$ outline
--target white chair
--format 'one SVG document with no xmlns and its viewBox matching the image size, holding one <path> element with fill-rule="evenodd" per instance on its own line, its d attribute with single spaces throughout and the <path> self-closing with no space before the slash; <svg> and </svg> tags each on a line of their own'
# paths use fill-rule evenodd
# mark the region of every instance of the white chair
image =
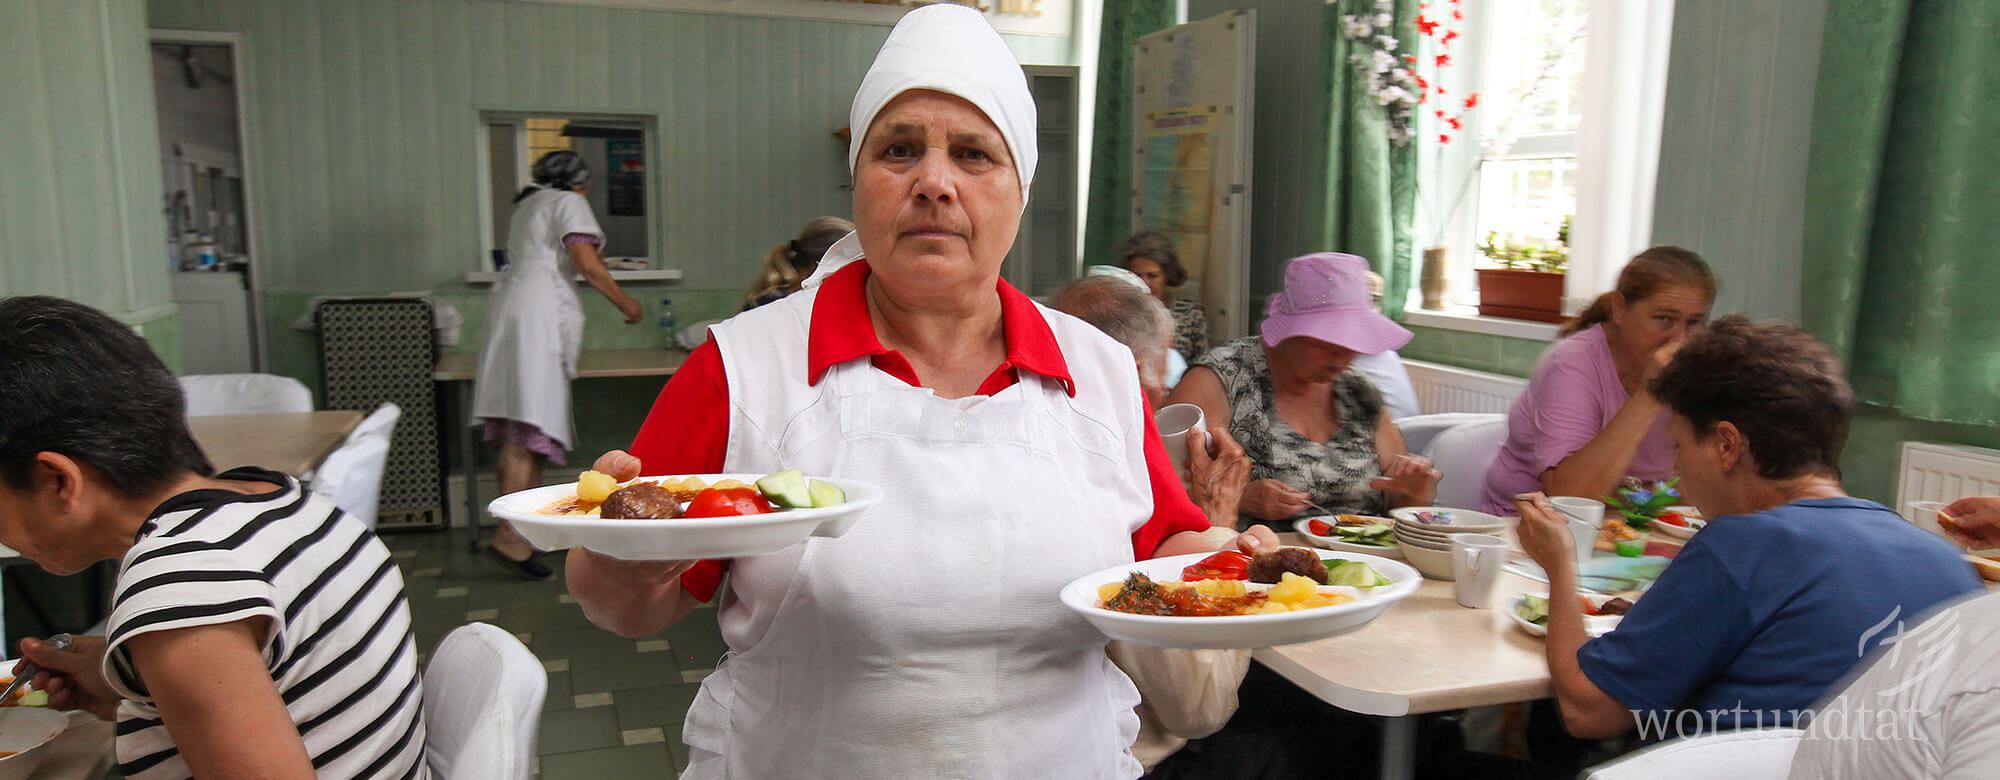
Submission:
<svg viewBox="0 0 2000 780">
<path fill-rule="evenodd" d="M 1466 508 L 1478 508 L 1484 500 L 1486 473 L 1504 443 L 1508 429 L 1505 417 L 1457 425 L 1437 434 L 1423 452 L 1444 475 L 1438 486 L 1434 503 L 1439 506 Z"/>
<path fill-rule="evenodd" d="M 425 742 L 426 762 L 432 773 L 443 780 L 529 780 L 548 679 L 542 663 L 515 636 L 500 628 L 484 623 L 471 623 L 452 630 L 435 649 L 423 675 L 423 711 L 427 734 Z"/>
<path fill-rule="evenodd" d="M 288 413 L 313 412 L 313 399 L 310 391 L 303 383 L 289 377 L 269 374 L 210 374 L 181 376 L 180 380 L 186 400 L 188 416 Z"/>
<path fill-rule="evenodd" d="M 1679 780 L 1683 778 L 1729 777 L 1733 780 L 1782 780 L 1787 777 L 1794 754 L 1805 731 L 1793 728 L 1742 730 L 1678 739 L 1647 748 L 1587 770 L 1586 780 Z"/>
<path fill-rule="evenodd" d="M 1403 436 L 1407 452 L 1424 454 L 1430 442 L 1438 434 L 1457 426 L 1470 423 L 1505 419 L 1505 414 L 1450 412 L 1446 413 L 1423 414 L 1400 418 L 1393 421 Z"/>
<path fill-rule="evenodd" d="M 394 427 L 400 416 L 399 406 L 385 403 L 369 414 L 315 470 L 304 478 L 315 492 L 327 498 L 344 511 L 360 519 L 372 529 L 377 526 L 380 489 L 385 473 Z"/>
</svg>

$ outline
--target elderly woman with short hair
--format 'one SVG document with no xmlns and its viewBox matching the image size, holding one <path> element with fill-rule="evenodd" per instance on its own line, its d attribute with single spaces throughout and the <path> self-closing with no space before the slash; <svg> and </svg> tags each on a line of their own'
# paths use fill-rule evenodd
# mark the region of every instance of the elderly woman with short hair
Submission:
<svg viewBox="0 0 2000 780">
<path fill-rule="evenodd" d="M 1549 573 L 1548 661 L 1564 723 L 1574 736 L 1596 738 L 1660 726 L 1641 737 L 1684 736 L 1690 731 L 1791 725 L 1870 651 L 1895 635 L 1884 626 L 1981 587 L 1953 547 L 1877 503 L 1848 496 L 1840 484 L 1838 462 L 1854 400 L 1839 363 L 1820 342 L 1789 324 L 1759 324 L 1734 316 L 1718 320 L 1686 341 L 1647 388 L 1668 410 L 1681 491 L 1711 519 L 1611 633 L 1592 641 L 1584 632 L 1572 535 L 1539 492 L 1518 497 L 1522 547 Z"/>
<path fill-rule="evenodd" d="M 718 325 L 668 384 L 627 454 L 607 452 L 597 467 L 622 479 L 644 473 L 770 472 L 786 468 L 873 481 L 887 494 L 847 535 L 811 540 L 770 555 L 723 560 L 624 562 L 578 548 L 568 555 L 567 584 L 593 623 L 631 637 L 659 632 L 720 591 L 717 619 L 731 653 L 705 680 L 686 718 L 687 777 L 901 777 L 914 775 L 1135 777 L 1136 690 L 1105 656 L 1105 638 L 1054 598 L 1063 583 L 1094 571 L 1153 556 L 1277 545 L 1275 536 L 1216 533 L 1180 487 L 1143 401 L 1128 350 L 1083 322 L 1038 306 L 998 277 L 1015 238 L 1035 168 L 1035 114 L 1024 73 L 978 11 L 944 3 L 911 11 L 892 30 L 856 95 L 851 114 L 855 234 L 834 247 L 801 292 Z"/>
</svg>

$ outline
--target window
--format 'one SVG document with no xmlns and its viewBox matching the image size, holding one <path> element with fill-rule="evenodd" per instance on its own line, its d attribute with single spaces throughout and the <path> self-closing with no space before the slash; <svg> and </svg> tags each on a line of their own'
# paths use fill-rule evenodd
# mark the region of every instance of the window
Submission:
<svg viewBox="0 0 2000 780">
<path fill-rule="evenodd" d="M 1454 64 L 1438 77 L 1446 96 L 1420 113 L 1418 244 L 1446 247 L 1448 309 L 1477 304 L 1475 267 L 1491 267 L 1475 250 L 1490 234 L 1502 241 L 1548 245 L 1555 241 L 1567 218 L 1572 222 L 1568 244 L 1573 261 L 1566 282 L 1571 310 L 1608 286 L 1625 259 L 1647 245 L 1673 0 L 1465 0 L 1458 44 L 1438 49 L 1438 36 L 1426 36 L 1423 61 L 1431 63 L 1439 52 L 1451 53 Z M 1460 129 L 1441 126 L 1437 108 L 1462 109 L 1464 96 L 1479 93 L 1478 108 L 1462 112 Z M 1413 289 L 1409 310 L 1420 310 L 1421 293 Z M 1442 144 L 1439 131 L 1456 137 Z"/>
<path fill-rule="evenodd" d="M 505 250 L 514 196 L 531 181 L 532 162 L 552 150 L 571 150 L 582 156 L 590 171 L 586 197 L 607 238 L 602 251 L 607 261 L 644 260 L 656 257 L 654 229 L 658 221 L 649 215 L 655 212 L 646 164 L 652 148 L 652 118 L 636 116 L 488 112 L 482 115 L 485 162 L 483 179 L 489 204 L 485 234 L 488 259 L 482 268 L 497 271 L 498 250 Z"/>
</svg>

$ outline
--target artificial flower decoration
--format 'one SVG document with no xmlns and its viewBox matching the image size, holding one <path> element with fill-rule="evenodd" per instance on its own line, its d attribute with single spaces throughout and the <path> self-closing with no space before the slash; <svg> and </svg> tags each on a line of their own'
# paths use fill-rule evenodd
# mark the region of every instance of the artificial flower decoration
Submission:
<svg viewBox="0 0 2000 780">
<path fill-rule="evenodd" d="M 1607 505 L 1618 510 L 1625 517 L 1627 525 L 1637 530 L 1645 530 L 1654 519 L 1681 502 L 1681 496 L 1676 487 L 1679 477 L 1667 480 L 1647 482 L 1631 477 L 1626 477 L 1618 488 L 1614 489 L 1613 494 L 1604 499 Z"/>
</svg>

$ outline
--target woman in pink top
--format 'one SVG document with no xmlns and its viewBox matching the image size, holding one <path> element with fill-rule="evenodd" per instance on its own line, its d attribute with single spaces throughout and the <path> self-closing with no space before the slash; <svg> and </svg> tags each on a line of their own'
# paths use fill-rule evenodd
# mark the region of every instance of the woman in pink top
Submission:
<svg viewBox="0 0 2000 780">
<path fill-rule="evenodd" d="M 1696 253 L 1676 247 L 1658 246 L 1641 252 L 1621 270 L 1615 290 L 1604 294 L 1562 330 L 1560 338 L 1541 358 L 1526 389 L 1510 408 L 1508 438 L 1487 473 L 1483 512 L 1512 515 L 1515 494 L 1537 491 L 1560 496 L 1603 497 L 1626 475 L 1651 480 L 1671 477 L 1675 454 L 1662 405 L 1644 388 L 1669 360 L 1687 336 L 1706 320 L 1719 286 L 1715 275 Z"/>
</svg>

